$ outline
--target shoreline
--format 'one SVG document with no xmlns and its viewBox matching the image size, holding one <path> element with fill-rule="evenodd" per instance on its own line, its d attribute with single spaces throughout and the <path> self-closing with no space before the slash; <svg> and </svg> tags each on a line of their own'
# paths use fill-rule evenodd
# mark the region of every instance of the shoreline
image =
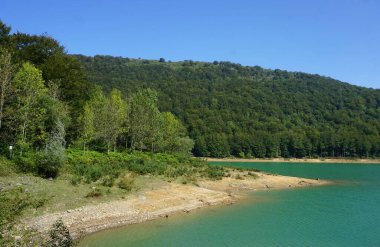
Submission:
<svg viewBox="0 0 380 247">
<path fill-rule="evenodd" d="M 233 204 L 240 200 L 244 199 L 249 191 L 259 191 L 275 189 L 290 189 L 302 187 L 326 185 L 333 182 L 324 180 L 299 178 L 268 174 L 257 172 L 247 172 L 231 171 L 231 177 L 226 177 L 221 180 L 214 181 L 206 180 L 200 181 L 195 185 L 186 185 L 175 183 L 168 183 L 158 188 L 140 191 L 128 198 L 92 205 L 86 205 L 75 209 L 62 212 L 50 213 L 35 217 L 25 218 L 22 223 L 26 228 L 35 230 L 45 237 L 51 226 L 57 219 L 61 218 L 69 229 L 73 239 L 79 240 L 87 235 L 103 230 L 135 224 L 180 213 L 188 213 L 196 209 L 219 205 L 226 205 Z"/>
<path fill-rule="evenodd" d="M 200 157 L 200 158 L 204 159 L 209 162 L 250 162 L 255 163 L 253 162 L 269 163 L 273 162 L 273 163 L 277 162 L 292 163 L 342 163 L 363 164 L 380 164 L 380 159 L 358 159 L 336 158 L 337 159 L 331 158 L 320 159 L 312 158 L 267 158 L 269 159 L 255 158 L 222 158 Z"/>
</svg>

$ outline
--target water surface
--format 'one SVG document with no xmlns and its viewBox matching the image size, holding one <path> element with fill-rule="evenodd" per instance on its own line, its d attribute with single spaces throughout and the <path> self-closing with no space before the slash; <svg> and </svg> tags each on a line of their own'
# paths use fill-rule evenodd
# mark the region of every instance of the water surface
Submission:
<svg viewBox="0 0 380 247">
<path fill-rule="evenodd" d="M 189 214 L 185 216 L 181 215 L 116 229 L 101 232 L 87 237 L 81 242 L 80 246 L 111 246 L 115 247 L 128 246 L 247 246 L 380 246 L 380 166 L 371 164 L 367 165 L 357 164 L 314 164 L 292 163 L 221 163 L 223 165 L 256 168 L 261 170 L 278 174 L 311 178 L 331 179 L 340 181 L 337 185 L 286 190 L 252 192 L 248 200 L 234 205 L 204 209 Z"/>
</svg>

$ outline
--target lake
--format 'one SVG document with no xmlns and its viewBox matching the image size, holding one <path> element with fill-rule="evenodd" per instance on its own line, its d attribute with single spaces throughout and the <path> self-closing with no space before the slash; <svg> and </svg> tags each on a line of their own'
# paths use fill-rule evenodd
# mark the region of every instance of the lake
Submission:
<svg viewBox="0 0 380 247">
<path fill-rule="evenodd" d="M 81 241 L 80 246 L 98 247 L 103 246 L 118 247 L 132 246 L 136 247 L 149 246 L 159 247 L 176 246 L 311 246 L 380 246 L 380 165 L 368 164 L 315 164 L 293 163 L 230 163 L 225 162 L 212 164 L 254 168 L 273 173 L 284 175 L 335 180 L 336 184 L 327 186 L 271 191 L 250 192 L 248 199 L 231 206 L 221 206 L 194 211 L 186 215 L 180 215 L 116 229 L 109 230 L 90 235 Z"/>
</svg>

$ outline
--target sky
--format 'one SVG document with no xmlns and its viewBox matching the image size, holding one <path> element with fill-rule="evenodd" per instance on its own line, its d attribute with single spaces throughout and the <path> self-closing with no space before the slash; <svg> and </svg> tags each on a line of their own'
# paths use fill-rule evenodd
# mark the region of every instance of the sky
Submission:
<svg viewBox="0 0 380 247">
<path fill-rule="evenodd" d="M 0 0 L 0 19 L 16 31 L 34 34 L 47 33 L 59 41 L 72 54 L 97 55 L 109 55 L 135 58 L 154 59 L 164 58 L 173 61 L 187 60 L 202 61 L 229 61 L 251 66 L 258 65 L 265 68 L 298 71 L 327 76 L 356 85 L 380 89 L 380 0 L 260 0 L 123 0 Z"/>
</svg>

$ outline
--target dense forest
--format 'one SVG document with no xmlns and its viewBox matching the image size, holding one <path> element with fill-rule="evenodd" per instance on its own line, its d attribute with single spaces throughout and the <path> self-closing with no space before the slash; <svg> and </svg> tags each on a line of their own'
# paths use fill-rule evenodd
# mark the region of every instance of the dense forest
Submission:
<svg viewBox="0 0 380 247">
<path fill-rule="evenodd" d="M 101 151 L 128 150 L 174 153 L 187 153 L 190 149 L 195 156 L 225 157 L 230 155 L 245 157 L 380 157 L 380 90 L 370 89 L 355 86 L 322 76 L 245 66 L 228 62 L 171 62 L 164 59 L 150 60 L 103 56 L 88 57 L 80 55 L 69 55 L 60 43 L 48 35 L 33 35 L 17 32 L 12 34 L 10 27 L 0 21 L 0 76 L 1 86 L 0 109 L 0 151 L 8 155 L 10 145 L 14 147 L 13 152 L 20 154 L 32 151 L 48 151 L 50 147 L 73 147 Z"/>
<path fill-rule="evenodd" d="M 108 152 L 120 150 L 157 152 L 188 155 L 194 146 L 194 142 L 187 135 L 186 130 L 182 123 L 170 112 L 160 112 L 157 105 L 157 92 L 151 89 L 139 89 L 127 96 L 115 88 L 109 91 L 106 95 L 101 88 L 88 81 L 82 70 L 80 62 L 75 57 L 68 55 L 63 46 L 57 41 L 46 35 L 33 35 L 17 32 L 12 34 L 9 26 L 0 21 L 0 139 L 0 150 L 3 155 L 11 156 L 17 160 L 21 170 L 28 172 L 34 172 L 47 177 L 55 177 L 65 162 L 65 151 L 66 147 L 104 152 Z"/>
<path fill-rule="evenodd" d="M 152 88 L 158 92 L 158 103 L 160 110 L 172 112 L 185 124 L 190 137 L 195 140 L 194 155 L 199 156 L 225 157 L 230 155 L 245 157 L 380 157 L 380 90 L 371 89 L 355 86 L 326 77 L 303 73 L 264 69 L 258 66 L 252 67 L 226 62 L 215 61 L 211 63 L 187 61 L 179 62 L 171 62 L 164 59 L 154 60 L 135 59 L 107 56 L 88 57 L 80 55 L 75 55 L 81 62 L 88 80 L 99 85 L 106 91 L 117 88 L 126 94 L 131 94 L 140 88 Z"/>
</svg>

